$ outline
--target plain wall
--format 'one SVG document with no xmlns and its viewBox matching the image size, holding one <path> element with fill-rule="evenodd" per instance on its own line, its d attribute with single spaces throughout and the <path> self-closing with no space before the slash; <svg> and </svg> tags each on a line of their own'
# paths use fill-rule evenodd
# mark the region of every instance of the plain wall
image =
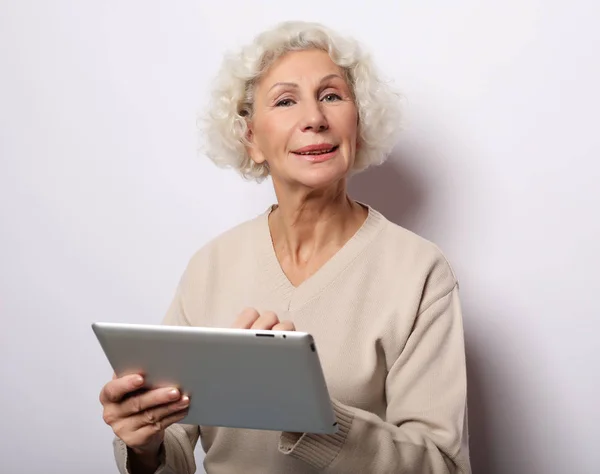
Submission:
<svg viewBox="0 0 600 474">
<path fill-rule="evenodd" d="M 471 448 L 475 474 L 591 474 L 599 472 L 600 387 L 597 348 L 600 251 L 600 132 L 599 4 L 593 0 L 561 1 L 452 2 L 307 0 L 302 2 L 248 1 L 48 1 L 0 0 L 0 382 L 0 473 L 115 473 L 110 428 L 102 422 L 98 393 L 112 372 L 89 326 L 93 321 L 160 322 L 190 255 L 224 230 L 265 210 L 274 198 L 269 180 L 261 185 L 245 182 L 232 171 L 220 170 L 197 152 L 196 113 L 205 106 L 210 84 L 223 53 L 282 19 L 317 20 L 361 40 L 374 56 L 384 74 L 395 81 L 408 99 L 409 127 L 386 165 L 359 176 L 351 184 L 352 195 L 371 204 L 395 221 L 436 242 L 445 251 L 460 278 L 468 354 Z"/>
</svg>

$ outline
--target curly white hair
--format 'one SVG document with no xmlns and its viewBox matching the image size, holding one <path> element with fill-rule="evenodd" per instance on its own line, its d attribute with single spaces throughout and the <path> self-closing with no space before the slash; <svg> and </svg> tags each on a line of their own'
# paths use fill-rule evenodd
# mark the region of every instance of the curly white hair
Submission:
<svg viewBox="0 0 600 474">
<path fill-rule="evenodd" d="M 246 151 L 247 120 L 251 120 L 253 111 L 253 97 L 255 86 L 271 65 L 279 58 L 288 52 L 312 49 L 318 49 L 328 52 L 333 62 L 341 68 L 350 87 L 357 107 L 359 120 L 359 144 L 352 172 L 356 173 L 372 165 L 381 164 L 390 152 L 396 141 L 402 118 L 401 97 L 389 84 L 381 80 L 368 54 L 364 52 L 355 40 L 343 37 L 321 24 L 308 22 L 284 22 L 257 36 L 252 43 L 236 53 L 226 55 L 216 79 L 207 114 L 200 122 L 204 141 L 204 152 L 217 166 L 234 168 L 245 178 L 260 181 L 269 175 L 268 164 L 255 164 Z"/>
</svg>

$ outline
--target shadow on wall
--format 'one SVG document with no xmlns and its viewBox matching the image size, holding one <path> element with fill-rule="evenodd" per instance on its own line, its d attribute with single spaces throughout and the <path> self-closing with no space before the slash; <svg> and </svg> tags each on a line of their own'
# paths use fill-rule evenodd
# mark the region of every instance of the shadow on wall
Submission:
<svg viewBox="0 0 600 474">
<path fill-rule="evenodd" d="M 384 164 L 369 169 L 351 178 L 349 185 L 349 193 L 354 199 L 368 204 L 380 212 L 391 221 L 408 229 L 415 231 L 425 203 L 426 195 L 423 184 L 414 171 L 407 166 L 400 164 L 403 162 L 401 152 L 395 152 Z"/>
<path fill-rule="evenodd" d="M 468 385 L 468 403 L 469 435 L 470 455 L 473 474 L 502 474 L 497 470 L 498 465 L 493 459 L 493 443 L 490 423 L 491 417 L 488 402 L 485 396 L 483 373 L 484 368 L 475 346 L 466 334 L 466 357 Z M 464 307 L 464 314 L 474 314 Z"/>
<path fill-rule="evenodd" d="M 433 190 L 428 190 L 425 180 L 407 164 L 419 161 L 407 158 L 408 150 L 396 150 L 384 164 L 370 169 L 352 178 L 349 183 L 349 194 L 355 199 L 368 204 L 379 211 L 391 221 L 419 234 L 422 221 L 427 217 L 426 213 L 427 199 L 436 194 Z M 491 457 L 493 450 L 490 428 L 485 421 L 489 420 L 488 403 L 484 396 L 482 372 L 484 369 L 480 361 L 486 359 L 478 357 L 476 346 L 467 339 L 466 343 L 467 361 L 470 451 L 473 474 L 495 474 L 494 463 Z M 470 314 L 469 308 L 464 308 L 464 315 Z"/>
</svg>

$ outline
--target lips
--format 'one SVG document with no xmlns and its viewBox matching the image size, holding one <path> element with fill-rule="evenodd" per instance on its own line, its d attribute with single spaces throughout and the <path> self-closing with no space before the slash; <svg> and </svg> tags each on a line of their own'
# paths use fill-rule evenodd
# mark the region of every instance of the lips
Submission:
<svg viewBox="0 0 600 474">
<path fill-rule="evenodd" d="M 338 149 L 338 145 L 334 145 L 327 143 L 322 143 L 324 144 L 311 145 L 303 147 L 299 149 L 293 151 L 292 153 L 299 155 L 321 155 L 333 152 Z"/>
</svg>

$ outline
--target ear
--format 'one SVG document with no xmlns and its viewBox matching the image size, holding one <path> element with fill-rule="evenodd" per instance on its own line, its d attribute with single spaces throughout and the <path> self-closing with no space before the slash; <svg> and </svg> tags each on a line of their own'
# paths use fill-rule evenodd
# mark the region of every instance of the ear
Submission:
<svg viewBox="0 0 600 474">
<path fill-rule="evenodd" d="M 266 161 L 263 154 L 258 147 L 255 140 L 255 136 L 254 132 L 250 123 L 248 123 L 248 128 L 246 134 L 246 139 L 248 144 L 246 146 L 246 151 L 252 160 L 257 164 L 261 164 Z"/>
</svg>

